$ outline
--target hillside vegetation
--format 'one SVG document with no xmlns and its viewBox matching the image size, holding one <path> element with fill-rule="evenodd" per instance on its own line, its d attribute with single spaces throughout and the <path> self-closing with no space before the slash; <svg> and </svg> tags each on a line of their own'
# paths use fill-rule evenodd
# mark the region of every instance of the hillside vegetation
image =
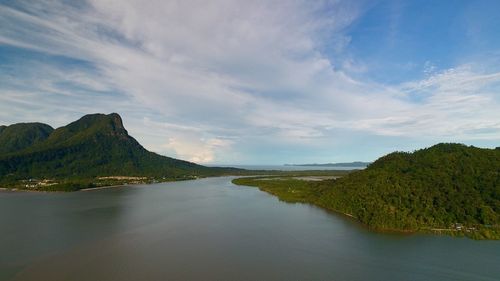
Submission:
<svg viewBox="0 0 500 281">
<path fill-rule="evenodd" d="M 19 151 L 29 147 L 40 143 L 47 139 L 54 129 L 50 126 L 45 124 L 39 123 L 21 123 L 8 126 L 0 126 L 0 155 Z"/>
<path fill-rule="evenodd" d="M 109 176 L 125 176 L 153 178 L 157 180 L 167 180 L 188 179 L 205 176 L 222 175 L 228 173 L 238 173 L 239 169 L 227 168 L 212 168 L 185 161 L 159 155 L 148 151 L 137 142 L 133 137 L 129 136 L 122 123 L 121 117 L 117 114 L 91 114 L 84 117 L 68 125 L 54 130 L 49 126 L 41 123 L 17 124 L 2 128 L 0 132 L 0 183 L 4 186 L 16 185 L 19 181 L 31 179 L 56 179 L 58 183 L 65 182 L 65 184 L 50 188 L 75 189 L 86 187 L 92 187 L 93 178 Z"/>
<path fill-rule="evenodd" d="M 278 196 L 284 201 L 310 203 L 351 216 L 373 229 L 382 230 L 410 232 L 419 231 L 430 231 L 454 234 L 464 234 L 479 238 L 500 238 L 500 149 L 484 149 L 457 144 L 439 144 L 432 147 L 411 153 L 397 152 L 385 156 L 372 163 L 367 169 L 351 173 L 339 179 L 316 182 L 309 182 L 293 180 L 263 180 L 246 178 L 234 180 L 236 184 L 253 185 Z"/>
<path fill-rule="evenodd" d="M 72 191 L 86 188 L 135 183 L 148 183 L 165 181 L 195 179 L 201 177 L 231 175 L 257 175 L 261 174 L 294 175 L 299 176 L 303 173 L 299 171 L 288 172 L 284 171 L 254 171 L 225 167 L 207 167 L 190 162 L 164 156 L 148 151 L 129 135 L 123 124 L 121 118 L 117 113 L 107 115 L 101 114 L 86 115 L 74 122 L 54 130 L 49 125 L 38 123 L 25 123 L 8 126 L 0 126 L 0 187 L 7 188 L 53 191 Z M 344 175 L 347 171 L 311 171 L 316 175 L 320 176 L 331 175 Z"/>
</svg>

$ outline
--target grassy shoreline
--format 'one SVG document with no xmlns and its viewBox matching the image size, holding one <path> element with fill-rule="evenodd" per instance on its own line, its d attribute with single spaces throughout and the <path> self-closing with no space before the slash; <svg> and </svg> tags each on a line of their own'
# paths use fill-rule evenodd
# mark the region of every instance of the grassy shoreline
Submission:
<svg viewBox="0 0 500 281">
<path fill-rule="evenodd" d="M 240 170 L 236 173 L 224 173 L 213 175 L 188 175 L 173 177 L 155 177 L 133 176 L 112 176 L 88 178 L 63 178 L 41 179 L 27 179 L 0 183 L 0 191 L 10 191 L 14 192 L 18 191 L 25 192 L 69 192 L 91 190 L 95 190 L 117 186 L 144 184 L 152 184 L 166 182 L 172 182 L 214 177 L 229 176 L 255 176 L 278 177 L 291 177 L 314 176 L 319 178 L 332 177 L 339 177 L 347 174 L 351 172 L 350 170 L 322 170 L 300 171 L 261 170 Z"/>
<path fill-rule="evenodd" d="M 456 227 L 442 226 L 420 226 L 414 229 L 393 228 L 373 226 L 365 223 L 353 214 L 334 207 L 328 204 L 328 201 L 323 200 L 321 191 L 317 186 L 317 182 L 310 182 L 290 177 L 286 178 L 277 179 L 277 177 L 253 177 L 237 178 L 232 181 L 232 184 L 256 187 L 265 192 L 277 197 L 281 201 L 289 203 L 301 203 L 310 204 L 346 217 L 354 220 L 373 232 L 409 234 L 423 233 L 439 235 L 446 235 L 456 237 L 467 237 L 478 240 L 500 240 L 500 229 L 496 226 L 492 227 L 480 226 L 469 227 L 465 226 Z"/>
</svg>

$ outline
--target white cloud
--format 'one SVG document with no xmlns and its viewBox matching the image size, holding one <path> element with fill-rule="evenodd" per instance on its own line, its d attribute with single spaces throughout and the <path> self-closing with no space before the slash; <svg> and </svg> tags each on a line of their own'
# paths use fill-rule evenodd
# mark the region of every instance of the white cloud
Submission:
<svg viewBox="0 0 500 281">
<path fill-rule="evenodd" d="M 21 2 L 22 10 L 0 5 L 0 43 L 33 50 L 46 54 L 73 58 L 91 63 L 92 69 L 69 70 L 52 63 L 24 64 L 23 75 L 9 77 L 10 88 L 2 85 L 1 107 L 6 113 L 0 117 L 6 120 L 10 105 L 24 103 L 25 108 L 34 108 L 33 101 L 22 101 L 26 98 L 41 100 L 46 113 L 72 98 L 71 108 L 77 112 L 116 111 L 122 113 L 130 131 L 149 149 L 199 162 L 227 161 L 229 151 L 243 139 L 250 137 L 269 142 L 315 145 L 340 137 L 332 134 L 336 129 L 393 137 L 468 139 L 475 138 L 500 139 L 498 128 L 498 87 L 500 73 L 477 70 L 467 65 L 440 72 L 430 63 L 426 65 L 424 79 L 393 86 L 355 79 L 346 73 L 366 73 L 367 67 L 353 58 L 331 58 L 322 52 L 327 44 L 339 53 L 350 45 L 350 37 L 344 34 L 344 28 L 353 22 L 360 13 L 352 1 L 195 1 L 143 1 L 93 0 L 78 7 L 65 3 L 47 0 L 34 3 Z M 21 86 L 27 83 L 33 84 L 28 89 Z"/>
<path fill-rule="evenodd" d="M 441 96 L 447 93 L 454 95 L 462 95 L 465 93 L 476 94 L 486 86 L 492 83 L 497 83 L 500 79 L 500 72 L 488 73 L 478 73 L 474 71 L 471 65 L 463 65 L 458 67 L 449 69 L 438 73 L 435 73 L 431 76 L 422 80 L 405 83 L 401 85 L 401 90 L 405 92 L 416 94 L 427 91 L 435 93 L 435 96 Z"/>
<path fill-rule="evenodd" d="M 170 138 L 167 143 L 162 147 L 168 150 L 172 150 L 175 154 L 175 156 L 190 161 L 198 163 L 209 163 L 213 162 L 216 158 L 216 153 L 221 151 L 225 149 L 233 143 L 229 140 L 219 139 L 215 138 L 211 139 L 198 139 L 191 137 L 183 137 L 179 138 Z"/>
<path fill-rule="evenodd" d="M 494 139 L 500 139 L 497 122 L 500 118 L 500 97 L 498 93 L 500 89 L 500 73 L 477 71 L 470 65 L 464 65 L 436 73 L 422 80 L 404 83 L 392 91 L 397 92 L 396 96 L 405 100 L 406 107 L 388 108 L 385 114 L 379 118 L 363 119 L 352 126 L 362 129 L 371 130 L 377 134 L 399 136 L 438 138 L 442 140 L 468 140 L 489 138 Z M 473 131 L 480 128 L 489 130 Z"/>
</svg>

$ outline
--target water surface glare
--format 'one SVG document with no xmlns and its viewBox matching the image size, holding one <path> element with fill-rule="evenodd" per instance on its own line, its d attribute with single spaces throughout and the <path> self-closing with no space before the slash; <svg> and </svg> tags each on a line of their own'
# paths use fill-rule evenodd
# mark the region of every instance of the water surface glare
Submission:
<svg viewBox="0 0 500 281">
<path fill-rule="evenodd" d="M 95 191 L 68 193 L 42 193 L 0 192 L 0 280 L 251 280 L 335 280 L 339 281 L 374 280 L 500 280 L 500 241 L 474 241 L 468 239 L 426 235 L 414 235 L 408 236 L 372 233 L 349 220 L 306 204 L 287 204 L 255 188 L 232 185 L 230 176 L 192 181 L 114 188 Z"/>
</svg>

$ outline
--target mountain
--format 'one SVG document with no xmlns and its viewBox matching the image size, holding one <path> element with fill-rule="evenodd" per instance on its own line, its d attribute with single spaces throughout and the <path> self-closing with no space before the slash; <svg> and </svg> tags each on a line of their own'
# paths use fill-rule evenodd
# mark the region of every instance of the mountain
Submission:
<svg viewBox="0 0 500 281">
<path fill-rule="evenodd" d="M 380 158 L 363 170 L 356 171 L 338 179 L 326 180 L 320 182 L 257 180 L 253 181 L 248 178 L 239 179 L 235 183 L 257 186 L 263 190 L 278 196 L 284 201 L 311 203 L 352 217 L 371 228 L 386 231 L 401 231 L 406 232 L 427 231 L 469 235 L 477 238 L 500 239 L 500 149 L 487 149 L 459 144 L 442 143 L 431 147 L 413 152 L 395 152 Z"/>
<path fill-rule="evenodd" d="M 42 142 L 47 139 L 54 129 L 50 126 L 45 124 L 39 123 L 21 123 L 8 126 L 0 126 L 0 155 L 19 151 L 31 146 Z"/>
<path fill-rule="evenodd" d="M 228 171 L 236 171 L 236 169 L 211 168 L 185 161 L 159 155 L 148 151 L 129 135 L 123 124 L 121 118 L 117 113 L 107 115 L 101 114 L 87 115 L 69 125 L 53 130 L 50 126 L 38 123 L 26 124 L 17 124 L 6 127 L 0 132 L 1 145 L 7 145 L 0 155 L 0 177 L 3 182 L 9 182 L 32 178 L 79 179 L 89 179 L 99 177 L 119 176 L 150 177 L 168 179 L 216 175 L 222 174 Z"/>
<path fill-rule="evenodd" d="M 285 166 L 302 166 L 321 167 L 365 167 L 372 163 L 370 162 L 364 162 L 357 161 L 353 162 L 339 163 L 335 163 L 315 164 L 317 163 L 311 164 L 285 164 Z"/>
</svg>

